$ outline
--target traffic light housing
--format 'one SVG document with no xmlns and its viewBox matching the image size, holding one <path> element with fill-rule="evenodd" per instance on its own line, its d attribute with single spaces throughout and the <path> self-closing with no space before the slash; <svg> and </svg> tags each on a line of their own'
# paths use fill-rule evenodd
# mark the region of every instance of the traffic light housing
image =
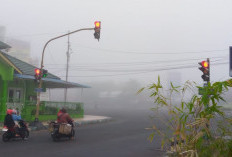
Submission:
<svg viewBox="0 0 232 157">
<path fill-rule="evenodd" d="M 210 66 L 208 58 L 207 61 L 203 61 L 198 63 L 201 67 L 198 68 L 203 72 L 203 75 L 201 76 L 203 80 L 209 82 L 210 80 Z"/>
<path fill-rule="evenodd" d="M 42 71 L 42 76 L 43 78 L 47 77 L 48 73 L 48 71 L 44 69 Z"/>
<path fill-rule="evenodd" d="M 94 34 L 95 40 L 96 38 L 99 42 L 100 36 L 101 22 L 99 21 L 95 21 L 94 25 L 95 23 L 95 27 L 94 30 L 95 30 Z"/>
<path fill-rule="evenodd" d="M 41 69 L 37 68 L 33 71 L 35 72 L 35 76 L 34 74 L 36 80 L 40 80 L 41 78 Z"/>
</svg>

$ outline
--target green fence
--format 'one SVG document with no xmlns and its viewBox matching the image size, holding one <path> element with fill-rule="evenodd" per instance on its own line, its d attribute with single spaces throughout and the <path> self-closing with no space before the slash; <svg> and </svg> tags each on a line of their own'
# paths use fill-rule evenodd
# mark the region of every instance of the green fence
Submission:
<svg viewBox="0 0 232 157">
<path fill-rule="evenodd" d="M 60 108 L 65 107 L 72 118 L 82 118 L 84 115 L 84 110 L 83 103 L 77 102 L 55 102 L 47 101 L 43 101 L 40 103 L 39 114 L 39 120 L 41 121 L 56 120 L 57 118 L 57 114 Z M 36 102 L 34 101 L 29 101 L 25 102 L 22 102 L 18 103 L 19 107 L 18 108 L 21 108 L 21 115 L 24 120 L 29 121 L 33 121 L 35 120 L 36 106 Z M 12 107 L 8 104 L 8 108 L 17 109 L 16 105 Z M 2 115 L 1 117 L 0 115 L 0 121 L 1 121 L 5 120 L 2 118 L 6 115 Z"/>
</svg>

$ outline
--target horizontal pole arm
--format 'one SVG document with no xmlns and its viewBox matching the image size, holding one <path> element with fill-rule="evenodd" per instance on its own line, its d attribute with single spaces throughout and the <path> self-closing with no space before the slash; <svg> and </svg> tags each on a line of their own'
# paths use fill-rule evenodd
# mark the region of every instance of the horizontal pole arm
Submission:
<svg viewBox="0 0 232 157">
<path fill-rule="evenodd" d="M 87 30 L 93 30 L 96 28 L 82 28 L 84 29 L 79 29 L 65 34 L 55 37 L 46 42 L 46 43 L 43 49 L 42 55 L 41 66 L 41 70 L 43 67 L 43 63 L 44 53 L 47 46 L 50 42 L 59 38 L 72 34 L 80 31 Z"/>
</svg>

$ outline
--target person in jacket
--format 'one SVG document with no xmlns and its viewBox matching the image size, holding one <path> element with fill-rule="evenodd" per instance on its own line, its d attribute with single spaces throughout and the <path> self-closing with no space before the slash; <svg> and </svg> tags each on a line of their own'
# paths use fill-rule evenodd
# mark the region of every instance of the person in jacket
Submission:
<svg viewBox="0 0 232 157">
<path fill-rule="evenodd" d="M 58 120 L 57 118 L 58 123 L 68 123 L 72 125 L 73 123 L 73 119 L 70 117 L 65 108 L 63 108 L 60 110 L 60 114 L 58 111 L 59 116 L 58 114 Z"/>
<path fill-rule="evenodd" d="M 12 113 L 12 117 L 14 121 L 18 121 L 22 120 L 21 115 L 18 115 L 20 114 L 16 111 L 18 110 L 13 110 Z"/>
<path fill-rule="evenodd" d="M 13 119 L 12 114 L 13 110 L 11 109 L 7 109 L 7 115 L 5 117 L 4 121 L 4 125 L 7 126 L 8 129 L 12 131 L 14 130 L 15 124 L 14 120 Z"/>
<path fill-rule="evenodd" d="M 61 108 L 57 114 L 57 122 L 60 123 L 62 123 L 60 121 L 60 117 L 63 113 Z"/>
</svg>

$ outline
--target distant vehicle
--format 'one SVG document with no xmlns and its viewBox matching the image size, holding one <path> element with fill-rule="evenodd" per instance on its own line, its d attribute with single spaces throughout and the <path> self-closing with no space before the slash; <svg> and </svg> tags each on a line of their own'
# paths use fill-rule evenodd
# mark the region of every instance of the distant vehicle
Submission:
<svg viewBox="0 0 232 157">
<path fill-rule="evenodd" d="M 49 130 L 51 134 L 51 136 L 53 140 L 53 141 L 57 141 L 61 138 L 68 138 L 70 139 L 74 137 L 75 135 L 74 125 L 73 123 L 71 124 L 61 123 L 51 122 L 49 125 Z"/>
<path fill-rule="evenodd" d="M 20 120 L 18 124 L 19 124 L 19 127 L 17 133 L 15 129 L 10 129 L 5 126 L 4 126 L 2 130 L 3 134 L 2 136 L 2 140 L 5 142 L 9 141 L 11 139 L 23 139 L 23 140 L 28 138 L 29 136 L 29 131 L 26 123 L 24 122 L 26 121 Z"/>
</svg>

